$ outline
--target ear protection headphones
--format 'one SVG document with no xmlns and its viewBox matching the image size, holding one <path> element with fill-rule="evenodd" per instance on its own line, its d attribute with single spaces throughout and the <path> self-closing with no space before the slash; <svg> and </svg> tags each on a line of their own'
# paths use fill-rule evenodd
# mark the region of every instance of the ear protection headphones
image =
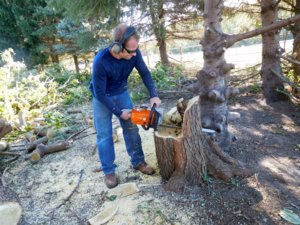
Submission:
<svg viewBox="0 0 300 225">
<path fill-rule="evenodd" d="M 128 40 L 128 39 L 136 33 L 136 29 L 132 26 L 128 26 L 130 27 L 127 27 L 121 39 L 117 41 L 116 41 L 111 45 L 111 49 L 113 53 L 118 54 L 123 50 L 124 46 L 124 45 Z"/>
</svg>

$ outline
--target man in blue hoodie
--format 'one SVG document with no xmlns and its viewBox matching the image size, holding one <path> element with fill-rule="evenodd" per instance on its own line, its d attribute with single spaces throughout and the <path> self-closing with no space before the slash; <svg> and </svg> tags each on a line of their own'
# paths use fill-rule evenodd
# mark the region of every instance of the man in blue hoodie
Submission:
<svg viewBox="0 0 300 225">
<path fill-rule="evenodd" d="M 90 89 L 93 96 L 94 124 L 97 132 L 98 155 L 102 165 L 102 169 L 105 175 L 105 183 L 108 188 L 113 188 L 119 183 L 115 171 L 116 165 L 114 164 L 115 156 L 115 152 L 112 134 L 112 114 L 116 115 L 119 119 L 122 129 L 127 151 L 130 157 L 131 163 L 134 169 L 141 171 L 142 173 L 150 175 L 155 173 L 154 169 L 145 162 L 144 155 L 141 144 L 141 139 L 136 125 L 131 123 L 130 118 L 130 113 L 127 109 L 132 109 L 133 105 L 128 92 L 128 78 L 133 69 L 136 68 L 149 92 L 150 96 L 150 105 L 156 104 L 158 107 L 162 101 L 158 97 L 150 72 L 144 62 L 138 45 L 139 41 L 139 37 L 134 27 L 121 24 L 114 29 L 113 37 L 115 42 L 110 46 L 104 49 L 97 54 L 94 59 L 92 73 L 92 80 L 90 84 Z"/>
</svg>

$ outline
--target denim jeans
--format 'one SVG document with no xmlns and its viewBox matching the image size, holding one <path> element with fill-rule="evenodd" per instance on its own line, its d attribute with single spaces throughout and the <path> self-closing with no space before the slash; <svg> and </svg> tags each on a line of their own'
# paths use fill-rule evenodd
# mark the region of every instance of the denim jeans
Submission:
<svg viewBox="0 0 300 225">
<path fill-rule="evenodd" d="M 114 173 L 116 166 L 114 162 L 115 160 L 115 152 L 113 140 L 112 123 L 112 113 L 105 105 L 100 102 L 95 98 L 93 98 L 94 121 L 94 125 L 97 133 L 97 138 L 98 154 L 102 167 L 104 174 Z M 131 163 L 133 167 L 137 167 L 140 163 L 144 162 L 144 155 L 141 144 L 141 140 L 138 129 L 137 125 L 131 123 L 130 119 L 126 120 L 119 118 L 120 123 L 123 130 L 123 136 L 125 141 L 127 153 L 129 154 Z M 129 95 L 127 91 L 126 91 L 118 95 L 112 96 L 107 96 L 121 109 L 132 109 L 133 105 Z"/>
</svg>

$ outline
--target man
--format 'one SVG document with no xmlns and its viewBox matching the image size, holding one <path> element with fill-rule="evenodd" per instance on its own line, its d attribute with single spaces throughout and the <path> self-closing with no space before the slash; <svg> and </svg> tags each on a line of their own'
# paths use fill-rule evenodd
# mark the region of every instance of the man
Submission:
<svg viewBox="0 0 300 225">
<path fill-rule="evenodd" d="M 112 114 L 116 115 L 119 119 L 122 129 L 127 151 L 133 168 L 145 174 L 152 175 L 155 171 L 145 162 L 144 155 L 141 144 L 141 140 L 137 126 L 131 123 L 130 118 L 130 111 L 125 109 L 132 109 L 133 105 L 127 90 L 127 80 L 134 67 L 136 68 L 149 92 L 150 96 L 150 105 L 156 104 L 158 107 L 162 101 L 158 97 L 150 72 L 144 62 L 138 45 L 139 37 L 134 27 L 121 24 L 114 29 L 113 37 L 115 42 L 109 47 L 101 51 L 96 55 L 93 63 L 92 76 L 90 87 L 93 97 L 94 123 L 97 133 L 98 155 L 102 165 L 102 169 L 105 175 L 105 183 L 108 188 L 113 188 L 119 183 L 115 173 L 116 166 L 114 163 L 115 157 L 115 153 L 112 135 Z"/>
</svg>

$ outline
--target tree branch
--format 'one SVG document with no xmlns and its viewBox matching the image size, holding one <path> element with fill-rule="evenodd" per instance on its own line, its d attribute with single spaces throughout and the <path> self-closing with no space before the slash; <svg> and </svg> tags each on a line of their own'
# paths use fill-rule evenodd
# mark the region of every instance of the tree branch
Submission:
<svg viewBox="0 0 300 225">
<path fill-rule="evenodd" d="M 300 66 L 300 61 L 298 61 L 287 56 L 281 55 L 280 57 L 291 63 L 295 64 Z"/>
<path fill-rule="evenodd" d="M 263 27 L 259 29 L 254 30 L 247 32 L 239 34 L 232 35 L 228 35 L 227 39 L 227 43 L 226 47 L 228 48 L 234 44 L 235 43 L 239 41 L 253 37 L 270 31 L 273 30 L 278 29 L 296 22 L 299 21 L 300 21 L 300 14 L 293 17 L 276 22 L 273 23 L 273 24 Z"/>
<path fill-rule="evenodd" d="M 283 76 L 273 69 L 270 70 L 274 73 L 272 74 L 274 74 L 280 78 L 281 80 L 282 78 L 282 81 L 297 89 L 298 90 L 300 90 L 300 87 L 299 87 L 294 83 L 289 80 L 288 79 L 288 78 L 283 77 Z"/>
</svg>

